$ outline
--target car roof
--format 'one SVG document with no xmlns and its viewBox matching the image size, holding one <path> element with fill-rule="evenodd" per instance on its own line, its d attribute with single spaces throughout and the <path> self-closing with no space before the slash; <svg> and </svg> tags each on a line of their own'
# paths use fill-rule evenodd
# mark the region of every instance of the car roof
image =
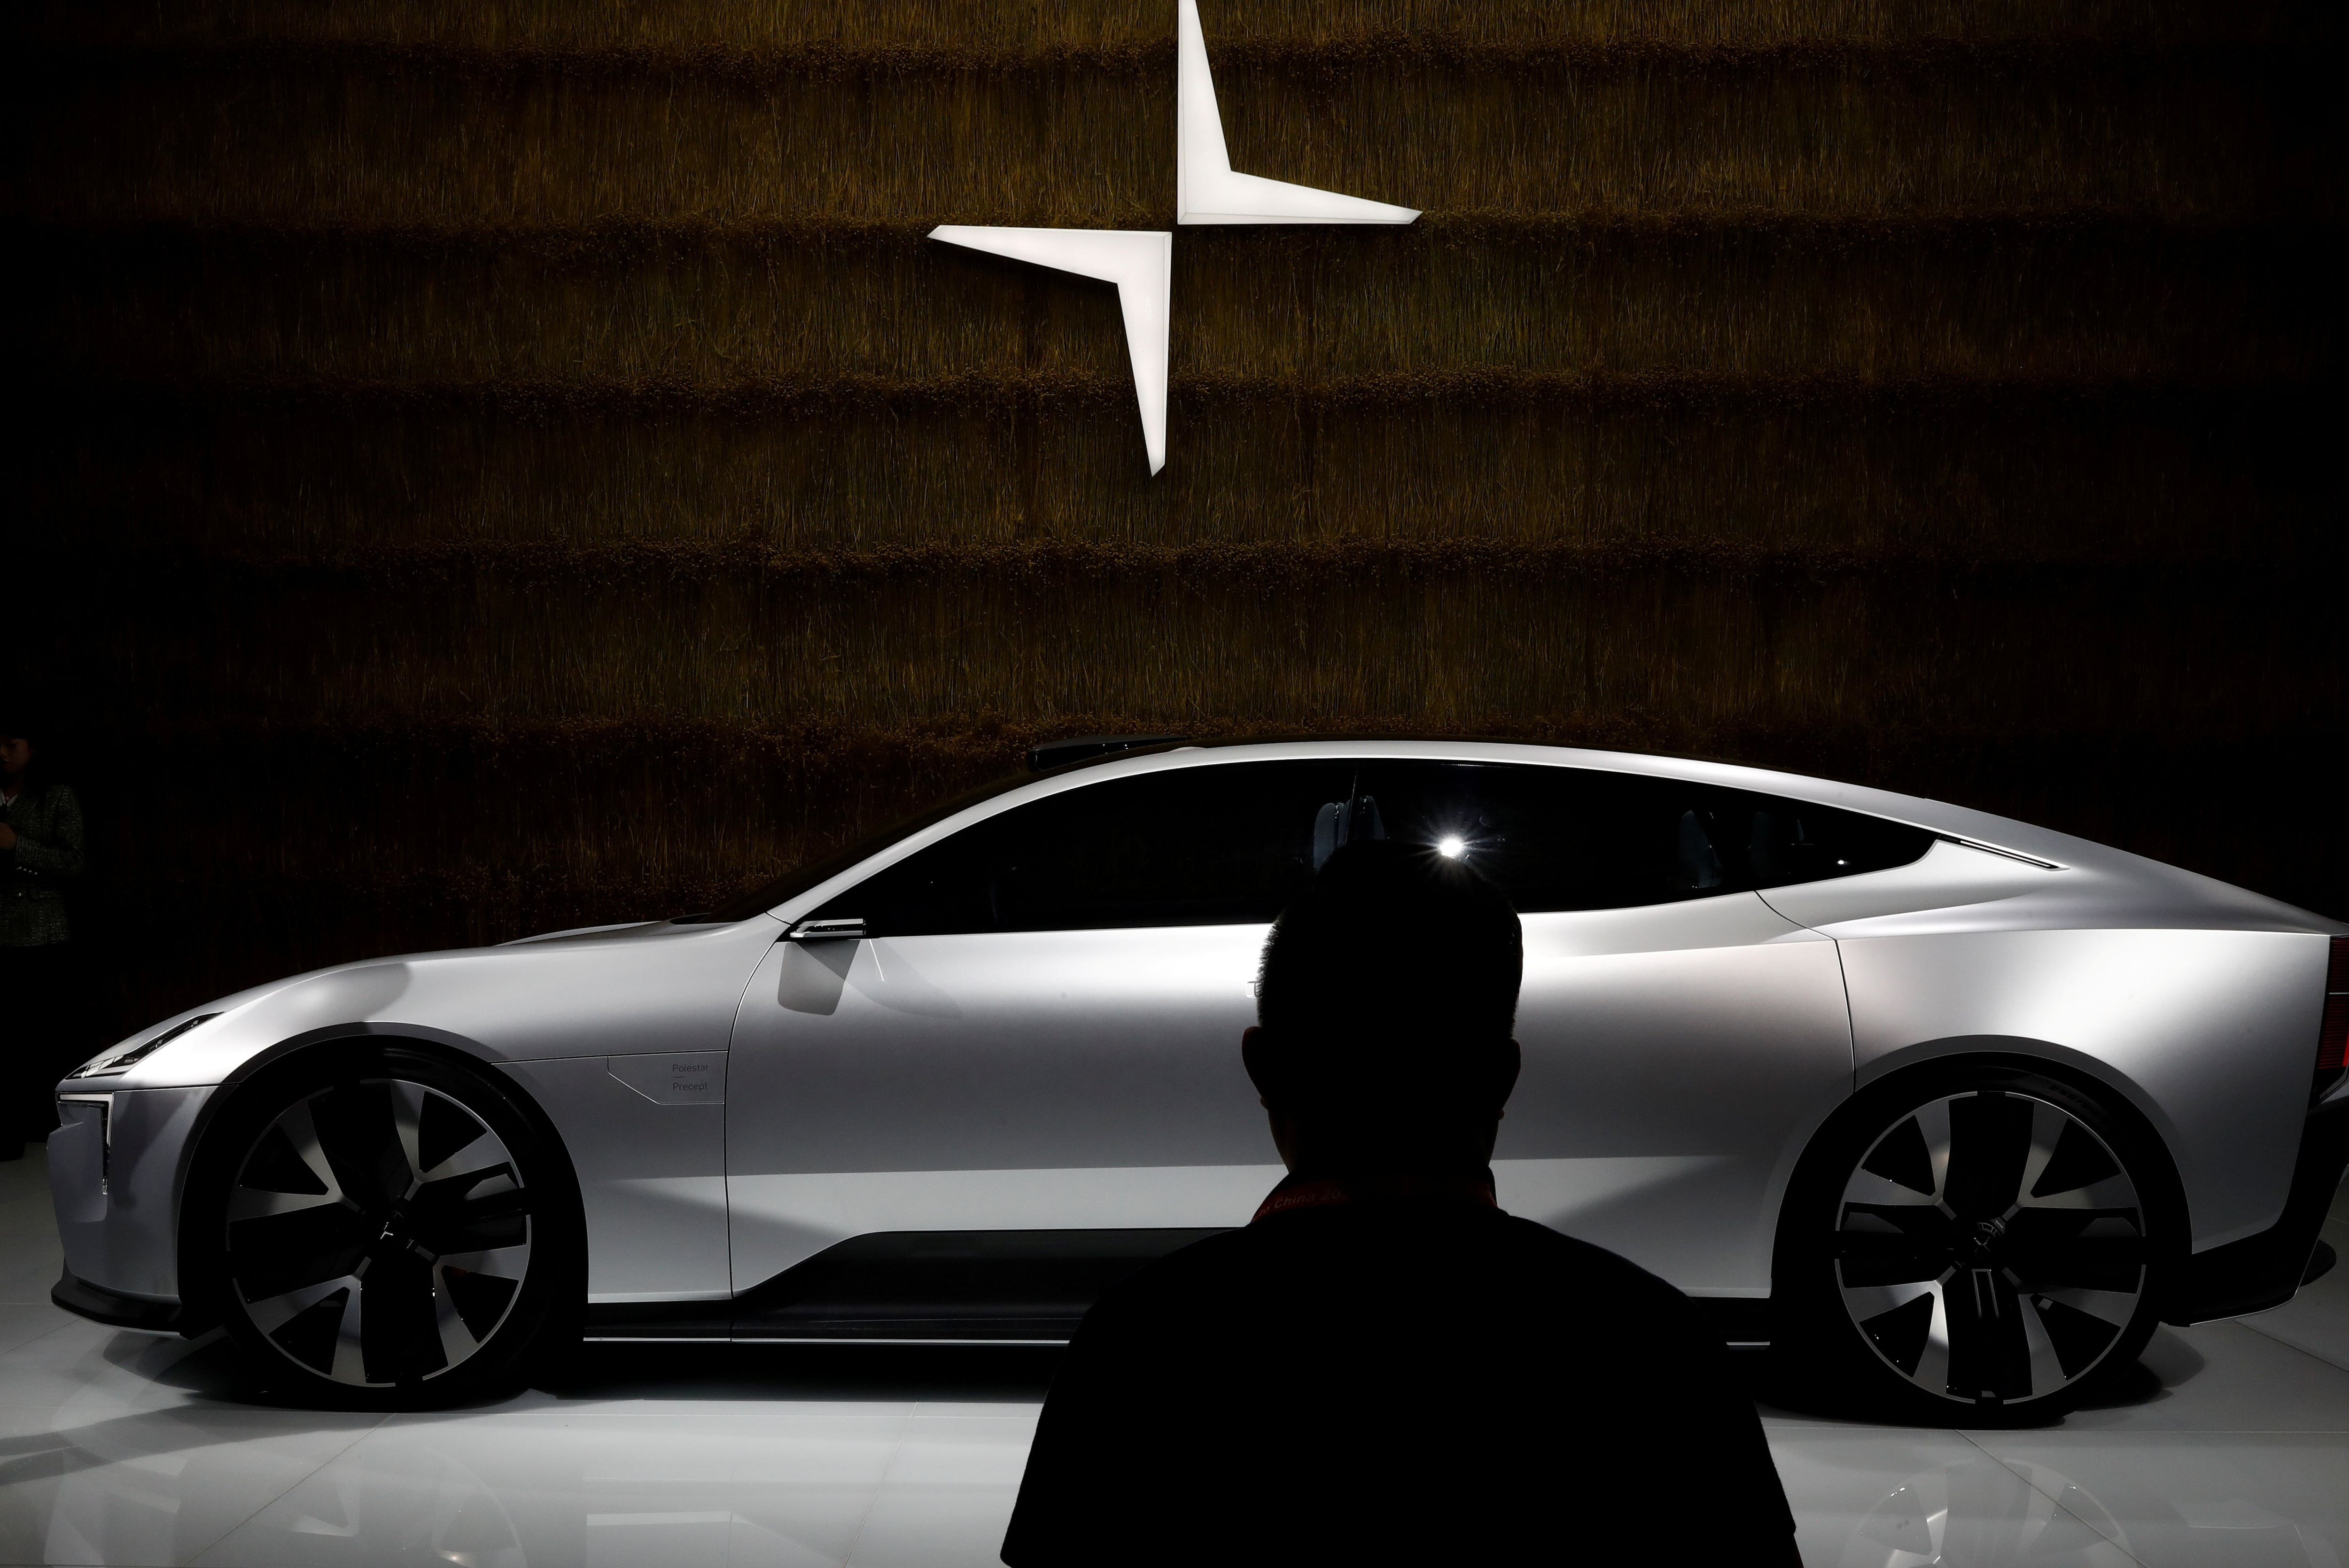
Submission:
<svg viewBox="0 0 2349 1568">
<path fill-rule="evenodd" d="M 2062 864 L 2126 852 L 2045 828 L 1939 800 L 1790 772 L 1668 755 L 1505 741 L 1368 736 L 1206 741 L 1155 747 L 1102 758 L 1055 772 L 1073 784 L 1124 774 L 1234 761 L 1331 758 L 1442 760 L 1570 768 L 1695 782 L 1830 806 L 1896 820 L 1989 847 Z"/>
</svg>

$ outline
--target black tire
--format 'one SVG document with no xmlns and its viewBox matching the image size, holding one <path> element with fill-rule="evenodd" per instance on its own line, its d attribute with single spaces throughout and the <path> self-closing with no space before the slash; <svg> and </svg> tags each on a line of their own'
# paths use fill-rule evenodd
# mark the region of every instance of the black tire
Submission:
<svg viewBox="0 0 2349 1568">
<path fill-rule="evenodd" d="M 200 1264 L 191 1282 L 273 1392 L 309 1406 L 411 1409 L 458 1404 L 507 1392 L 574 1334 L 585 1287 L 579 1202 L 567 1159 L 521 1097 L 486 1072 L 422 1049 L 347 1041 L 317 1047 L 243 1088 L 205 1136 L 181 1255 Z"/>
<path fill-rule="evenodd" d="M 2172 1170 L 2147 1130 L 2082 1088 L 2043 1074 L 1989 1065 L 1922 1070 L 1864 1093 L 1826 1128 L 1799 1171 L 1782 1224 L 1775 1289 L 1781 1344 L 1795 1384 L 1904 1422 L 1924 1425 L 2027 1425 L 2054 1419 L 2129 1371 L 2147 1343 L 2181 1253 Z"/>
</svg>

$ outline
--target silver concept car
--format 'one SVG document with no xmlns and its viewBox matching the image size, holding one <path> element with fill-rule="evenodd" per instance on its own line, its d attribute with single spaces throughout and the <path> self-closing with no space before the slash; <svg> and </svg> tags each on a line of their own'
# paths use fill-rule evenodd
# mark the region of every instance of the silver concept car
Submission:
<svg viewBox="0 0 2349 1568">
<path fill-rule="evenodd" d="M 67 1265 L 54 1299 L 101 1323 L 193 1334 L 221 1324 L 299 1398 L 383 1405 L 461 1398 L 515 1376 L 536 1346 L 589 1339 L 1036 1343 L 1063 1340 L 1095 1295 L 1146 1259 L 1247 1219 L 1281 1172 L 1237 1051 L 1268 924 L 1337 845 L 1361 834 L 1402 840 L 1477 863 L 1522 911 L 1526 962 L 1516 1029 L 1526 1061 L 1494 1161 L 1502 1205 L 1626 1255 L 1699 1299 L 1731 1340 L 1776 1339 L 1924 1418 L 2012 1419 L 2054 1413 L 2135 1357 L 2158 1320 L 2189 1322 L 2280 1304 L 2328 1259 L 2316 1233 L 2349 1153 L 2349 927 L 2127 852 L 1956 807 L 1811 779 L 1702 762 L 1518 745 L 1395 741 L 1129 747 L 1104 737 L 1092 757 L 964 799 L 719 913 L 332 967 L 211 1002 L 98 1057 L 64 1083 L 50 1163 Z M 1393 963 L 1443 965 L 1445 932 L 1397 930 Z"/>
</svg>

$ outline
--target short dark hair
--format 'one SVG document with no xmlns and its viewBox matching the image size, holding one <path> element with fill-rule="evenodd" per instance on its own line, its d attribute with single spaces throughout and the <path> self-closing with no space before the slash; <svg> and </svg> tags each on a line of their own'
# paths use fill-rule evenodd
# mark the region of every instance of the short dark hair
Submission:
<svg viewBox="0 0 2349 1568">
<path fill-rule="evenodd" d="M 1524 961 L 1520 922 L 1505 895 L 1473 866 L 1423 846 L 1375 839 L 1350 843 L 1332 854 L 1309 890 L 1281 913 L 1265 944 L 1257 987 L 1258 1021 L 1291 1063 L 1293 1096 L 1332 1109 L 1444 1115 L 1484 1084 L 1485 1047 L 1504 1044 L 1512 1035 Z"/>
<path fill-rule="evenodd" d="M 38 745 L 47 734 L 47 714 L 36 695 L 16 691 L 0 692 L 0 740 L 25 739 Z"/>
</svg>

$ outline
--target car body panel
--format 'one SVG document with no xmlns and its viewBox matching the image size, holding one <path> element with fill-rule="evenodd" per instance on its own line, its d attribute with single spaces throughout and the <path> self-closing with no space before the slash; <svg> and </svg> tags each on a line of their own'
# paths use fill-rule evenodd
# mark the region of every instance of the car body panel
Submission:
<svg viewBox="0 0 2349 1568">
<path fill-rule="evenodd" d="M 1962 933 L 1841 938 L 1862 1081 L 1931 1056 L 1990 1050 L 2042 1055 L 2090 1071 L 2127 1096 L 2165 1139 L 2189 1201 L 2194 1251 L 2222 1245 L 2266 1228 L 2282 1210 L 2300 1142 L 2323 1000 L 2327 941 L 2301 934 L 2157 928 Z"/>
<path fill-rule="evenodd" d="M 766 919 L 728 927 L 634 926 L 509 946 L 407 956 L 338 966 L 236 995 L 181 1016 L 220 1015 L 119 1077 L 66 1081 L 60 1091 L 112 1094 L 118 1106 L 140 1107 L 135 1096 L 229 1083 L 283 1052 L 338 1039 L 412 1040 L 503 1067 L 554 1120 L 580 1177 L 591 1235 L 590 1289 L 610 1299 L 730 1295 L 723 1188 L 723 1106 L 662 1105 L 612 1078 L 606 1062 L 668 1051 L 723 1061 L 740 989 L 781 928 Z M 176 1296 L 176 1186 L 141 1187 L 115 1201 L 95 1230 L 109 1239 L 68 1253 L 75 1275 L 126 1296 Z M 192 1109 L 163 1142 L 125 1144 L 135 1122 L 118 1114 L 113 1130 L 114 1155 L 163 1162 L 181 1181 L 198 1119 Z"/>
<path fill-rule="evenodd" d="M 2349 926 L 2095 842 L 1964 809 L 1846 784 L 1701 761 L 1494 743 L 1378 740 L 1189 748 L 1114 758 L 1044 776 L 936 822 L 763 914 L 729 924 L 645 923 L 553 934 L 504 946 L 355 963 L 251 989 L 159 1024 L 219 1014 L 119 1075 L 62 1084 L 64 1093 L 112 1096 L 110 1155 L 77 1112 L 53 1141 L 60 1213 L 76 1274 L 126 1295 L 163 1299 L 176 1290 L 174 1209 L 191 1149 L 218 1094 L 283 1052 L 359 1036 L 409 1037 L 500 1066 L 543 1110 L 570 1150 L 589 1211 L 591 1294 L 605 1303 L 707 1299 L 743 1291 L 839 1238 L 884 1230 L 1189 1228 L 1241 1222 L 1278 1171 L 1237 1052 L 1262 925 L 999 935 L 951 954 L 922 938 L 779 945 L 787 926 L 883 868 L 1001 810 L 1131 774 L 1280 758 L 1418 758 L 1575 768 L 1675 779 L 1868 813 L 1953 839 L 1894 870 L 1637 909 L 1527 915 L 1526 1076 L 1503 1130 L 1495 1171 L 1506 1205 L 1615 1248 L 1694 1291 L 1735 1296 L 1764 1291 L 1776 1205 L 1807 1139 L 1860 1080 L 1964 1051 L 2034 1058 L 2090 1073 L 2143 1111 L 2175 1155 L 2199 1250 L 2255 1233 L 2283 1203 L 2307 1092 L 2328 939 Z"/>
<path fill-rule="evenodd" d="M 737 1289 L 771 1277 L 851 1235 L 867 1232 L 1226 1226 L 1244 1223 L 1280 1170 L 1266 1161 L 1266 1122 L 1239 1062 L 1239 1035 L 1254 1019 L 1253 975 L 1268 927 L 1247 925 L 907 937 L 781 944 L 746 993 L 735 1038 L 730 1155 Z M 1512 1209 L 1614 1248 L 1703 1294 L 1766 1295 L 1768 1250 L 1753 1240 L 1767 1195 L 1805 1131 L 1849 1089 L 1850 1035 L 1833 944 L 1783 919 L 1749 893 L 1659 907 L 1526 915 L 1527 969 L 1518 1029 L 1527 1065 L 1496 1155 L 1495 1175 Z M 1440 965 L 1440 941 L 1399 960 Z"/>
<path fill-rule="evenodd" d="M 1767 1295 L 1769 1212 L 1807 1132 L 1850 1091 L 1850 1032 L 1835 944 L 1782 918 L 1750 892 L 1632 909 L 1547 913 L 1522 916 L 1526 959 L 1516 1029 L 1525 1064 L 1495 1144 L 1495 1173 L 1507 1208 L 1617 1252 L 1696 1295 Z"/>
<path fill-rule="evenodd" d="M 190 1011 L 222 1015 L 132 1068 L 124 1084 L 151 1087 L 223 1082 L 287 1041 L 361 1025 L 441 1038 L 492 1063 L 669 1052 L 722 1052 L 727 1048 L 737 999 L 780 927 L 762 920 L 727 926 L 644 925 L 510 945 L 400 956 L 324 969 Z"/>
<path fill-rule="evenodd" d="M 723 1101 L 653 1100 L 633 1083 L 647 1058 L 592 1057 L 507 1063 L 503 1070 L 543 1109 L 563 1134 L 580 1187 L 588 1231 L 588 1299 L 594 1303 L 724 1299 L 732 1295 L 724 1163 L 726 1108 Z M 684 1081 L 706 1084 L 723 1072 L 723 1053 L 651 1057 L 652 1064 L 696 1068 Z"/>
<path fill-rule="evenodd" d="M 1150 1171 L 1132 1227 L 1199 1228 L 1243 1223 L 1262 1192 L 1268 1150 L 1263 1118 L 1238 1059 L 1238 1035 L 1254 1018 L 1253 978 L 1266 928 L 1250 925 L 941 935 L 780 944 L 745 994 L 735 1036 L 730 1152 L 737 1278 L 747 1287 L 861 1230 L 1048 1229 L 1093 1226 L 1107 1171 Z M 1228 1167 L 1252 1168 L 1237 1182 Z"/>
</svg>

